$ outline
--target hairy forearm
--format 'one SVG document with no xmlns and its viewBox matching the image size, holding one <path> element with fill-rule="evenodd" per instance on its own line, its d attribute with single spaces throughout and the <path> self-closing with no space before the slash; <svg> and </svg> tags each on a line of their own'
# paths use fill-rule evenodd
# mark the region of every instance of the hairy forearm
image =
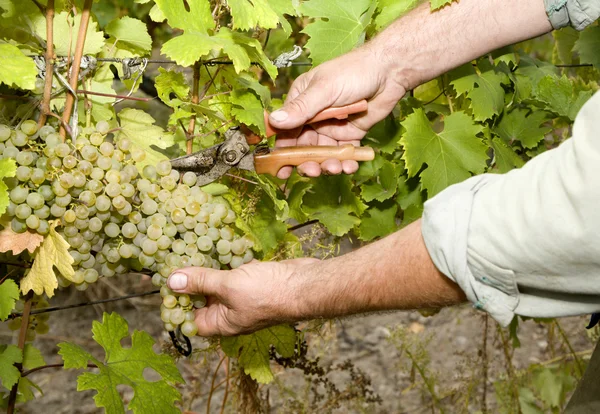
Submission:
<svg viewBox="0 0 600 414">
<path fill-rule="evenodd" d="M 371 47 L 382 62 L 396 75 L 397 81 L 407 89 L 411 89 L 452 69 L 496 49 L 549 32 L 552 28 L 545 12 L 543 0 L 461 0 L 431 13 L 428 0 L 408 14 L 393 23 L 365 47 Z"/>
<path fill-rule="evenodd" d="M 330 318 L 365 312 L 402 309 L 436 308 L 464 302 L 466 298 L 460 288 L 437 270 L 430 258 L 421 235 L 421 222 L 419 221 L 400 231 L 351 253 L 332 259 L 299 268 L 288 280 L 289 291 L 294 297 L 289 298 L 291 319 L 309 319 L 319 317 Z"/>
</svg>

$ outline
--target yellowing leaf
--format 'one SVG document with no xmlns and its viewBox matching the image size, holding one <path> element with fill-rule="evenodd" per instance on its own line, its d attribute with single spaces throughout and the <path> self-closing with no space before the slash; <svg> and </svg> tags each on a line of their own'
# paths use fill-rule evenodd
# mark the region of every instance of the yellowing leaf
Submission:
<svg viewBox="0 0 600 414">
<path fill-rule="evenodd" d="M 16 86 L 16 87 L 30 90 L 35 88 L 35 79 L 37 75 L 37 71 L 34 63 L 32 59 L 24 55 L 16 46 L 6 43 L 0 45 L 0 84 L 3 83 L 10 87 Z"/>
<path fill-rule="evenodd" d="M 21 253 L 25 250 L 28 250 L 31 254 L 38 248 L 44 239 L 44 237 L 36 232 L 30 231 L 26 231 L 22 233 L 15 233 L 12 229 L 9 222 L 7 223 L 1 223 L 6 226 L 0 232 L 0 252 L 4 253 L 12 250 L 13 255 L 17 255 Z"/>
<path fill-rule="evenodd" d="M 52 297 L 58 285 L 54 267 L 67 279 L 72 281 L 74 276 L 74 270 L 72 266 L 74 260 L 68 252 L 69 245 L 56 230 L 59 221 L 55 221 L 51 224 L 49 232 L 37 253 L 32 267 L 27 275 L 21 281 L 21 290 L 24 295 L 32 290 L 39 295 L 46 293 L 47 297 Z"/>
<path fill-rule="evenodd" d="M 72 56 L 75 51 L 81 19 L 81 13 L 73 18 L 69 12 L 64 11 L 55 15 L 54 22 L 54 36 L 55 54 L 64 56 L 68 55 Z M 102 32 L 97 30 L 99 25 L 94 21 L 90 20 L 88 25 L 85 42 L 84 50 L 84 54 L 97 54 L 101 50 L 104 43 L 104 36 Z M 39 19 L 35 21 L 34 30 L 39 37 L 46 40 L 46 23 L 44 19 Z"/>
</svg>

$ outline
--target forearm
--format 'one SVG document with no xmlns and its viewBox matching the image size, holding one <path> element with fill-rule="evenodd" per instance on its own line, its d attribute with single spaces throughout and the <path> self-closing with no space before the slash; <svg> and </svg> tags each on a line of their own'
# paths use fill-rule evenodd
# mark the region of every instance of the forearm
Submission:
<svg viewBox="0 0 600 414">
<path fill-rule="evenodd" d="M 437 270 L 427 252 L 421 233 L 421 222 L 419 221 L 385 238 L 346 255 L 299 268 L 290 276 L 286 283 L 290 288 L 286 290 L 293 296 L 287 301 L 290 305 L 291 319 L 309 319 L 319 317 L 330 318 L 365 312 L 401 309 L 436 308 L 464 302 L 466 298 L 460 288 Z"/>
<path fill-rule="evenodd" d="M 371 47 L 382 63 L 388 66 L 390 71 L 395 72 L 397 81 L 407 89 L 411 89 L 452 69 L 483 55 L 489 51 L 549 32 L 552 28 L 545 11 L 543 0 L 461 0 L 435 12 L 431 12 L 429 2 L 425 2 L 407 15 L 393 23 L 365 47 Z"/>
</svg>

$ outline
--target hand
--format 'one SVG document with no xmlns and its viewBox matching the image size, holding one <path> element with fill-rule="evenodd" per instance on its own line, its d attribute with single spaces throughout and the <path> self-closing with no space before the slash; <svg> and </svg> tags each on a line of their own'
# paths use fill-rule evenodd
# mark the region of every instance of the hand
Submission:
<svg viewBox="0 0 600 414">
<path fill-rule="evenodd" d="M 269 122 L 276 128 L 290 131 L 279 134 L 276 146 L 280 147 L 302 145 L 330 145 L 347 144 L 360 145 L 360 141 L 372 126 L 387 116 L 406 92 L 406 87 L 402 85 L 396 72 L 389 67 L 385 58 L 378 56 L 380 52 L 375 44 L 368 44 L 347 54 L 322 64 L 297 78 L 290 90 L 283 108 L 270 114 Z M 367 112 L 350 116 L 348 120 L 333 120 L 325 121 L 309 126 L 302 127 L 305 123 L 323 109 L 351 104 L 366 98 L 369 103 Z M 314 177 L 319 176 L 322 170 L 326 174 L 354 173 L 358 168 L 358 163 L 354 161 L 327 160 L 320 165 L 315 162 L 308 162 L 298 166 L 298 171 L 303 175 Z M 280 170 L 277 177 L 288 178 L 293 170 L 288 166 Z"/>
<path fill-rule="evenodd" d="M 198 334 L 206 337 L 218 335 L 227 336 L 248 333 L 280 323 L 293 322 L 301 319 L 295 308 L 294 294 L 290 280 L 297 270 L 321 261 L 307 258 L 276 262 L 262 262 L 254 261 L 231 271 L 222 271 L 200 267 L 191 267 L 180 269 L 170 276 L 167 283 L 172 290 L 179 293 L 198 294 L 206 295 L 207 306 L 196 311 L 195 321 L 198 327 Z"/>
</svg>

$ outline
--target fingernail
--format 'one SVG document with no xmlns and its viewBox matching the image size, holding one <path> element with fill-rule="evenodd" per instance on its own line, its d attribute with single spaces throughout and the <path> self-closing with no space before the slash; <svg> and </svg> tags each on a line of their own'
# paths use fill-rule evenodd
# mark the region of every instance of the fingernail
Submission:
<svg viewBox="0 0 600 414">
<path fill-rule="evenodd" d="M 175 290 L 182 290 L 186 288 L 187 286 L 187 279 L 188 279 L 187 275 L 180 273 L 176 273 L 172 275 L 171 275 L 168 280 L 168 285 L 170 289 Z"/>
<path fill-rule="evenodd" d="M 270 116 L 271 116 L 273 120 L 280 122 L 285 121 L 288 117 L 288 113 L 282 110 L 279 110 L 272 112 Z"/>
</svg>

